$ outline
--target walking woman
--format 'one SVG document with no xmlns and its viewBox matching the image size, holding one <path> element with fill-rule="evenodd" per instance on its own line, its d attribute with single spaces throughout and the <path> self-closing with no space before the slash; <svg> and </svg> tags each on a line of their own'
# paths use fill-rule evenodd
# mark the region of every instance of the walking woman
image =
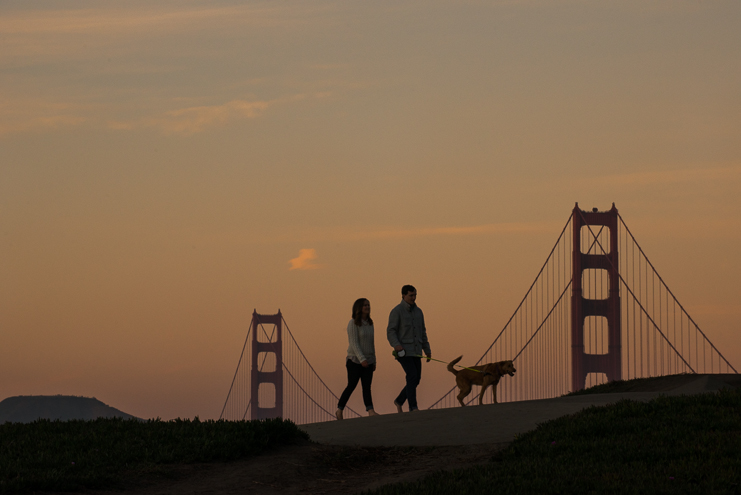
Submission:
<svg viewBox="0 0 741 495">
<path fill-rule="evenodd" d="M 351 395 L 360 380 L 362 385 L 363 400 L 369 416 L 375 416 L 379 414 L 374 411 L 371 393 L 371 384 L 376 365 L 376 361 L 374 341 L 374 328 L 370 313 L 370 302 L 364 298 L 359 298 L 352 306 L 352 317 L 347 326 L 349 345 L 346 361 L 348 383 L 339 400 L 336 416 L 338 420 L 343 419 L 343 411 Z"/>
</svg>

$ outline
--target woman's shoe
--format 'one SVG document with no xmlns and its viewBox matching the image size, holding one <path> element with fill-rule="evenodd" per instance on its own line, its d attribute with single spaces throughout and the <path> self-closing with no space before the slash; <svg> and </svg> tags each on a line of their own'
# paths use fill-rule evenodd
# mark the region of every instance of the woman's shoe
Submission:
<svg viewBox="0 0 741 495">
<path fill-rule="evenodd" d="M 343 418 L 343 410 L 341 409 L 337 409 L 335 415 L 338 420 L 342 420 Z"/>
<path fill-rule="evenodd" d="M 368 416 L 376 416 L 380 415 L 378 413 L 373 410 L 375 409 L 371 409 L 366 412 L 368 412 Z"/>
</svg>

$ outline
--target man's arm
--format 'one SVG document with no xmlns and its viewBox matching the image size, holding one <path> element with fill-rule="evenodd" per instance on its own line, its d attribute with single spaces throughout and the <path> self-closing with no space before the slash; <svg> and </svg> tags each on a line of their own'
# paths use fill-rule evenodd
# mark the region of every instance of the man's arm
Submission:
<svg viewBox="0 0 741 495">
<path fill-rule="evenodd" d="M 428 358 L 427 361 L 429 362 L 431 356 L 432 356 L 431 352 L 431 348 L 428 339 L 426 330 L 426 326 L 424 321 L 424 317 L 421 309 L 417 308 L 420 314 L 421 327 L 422 347 L 425 354 Z"/>
<path fill-rule="evenodd" d="M 387 328 L 387 339 L 390 344 L 395 350 L 399 351 L 403 349 L 399 338 L 400 316 L 398 312 L 398 306 L 390 312 L 389 318 L 389 322 Z"/>
</svg>

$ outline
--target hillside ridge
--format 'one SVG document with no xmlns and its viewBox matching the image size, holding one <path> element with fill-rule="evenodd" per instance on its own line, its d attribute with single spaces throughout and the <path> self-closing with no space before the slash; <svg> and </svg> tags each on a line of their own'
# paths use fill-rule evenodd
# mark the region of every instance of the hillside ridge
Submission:
<svg viewBox="0 0 741 495">
<path fill-rule="evenodd" d="M 134 416 L 112 407 L 93 397 L 92 398 L 79 396 L 59 395 L 47 396 L 41 395 L 39 396 L 17 396 L 9 397 L 0 402 L 0 424 L 8 422 L 28 423 L 40 419 L 67 421 L 72 420 L 93 420 L 99 418 L 106 418 L 119 417 L 125 419 L 139 419 Z"/>
<path fill-rule="evenodd" d="M 316 442 L 321 444 L 375 447 L 416 447 L 510 443 L 516 436 L 537 428 L 539 424 L 595 406 L 605 406 L 624 400 L 647 402 L 662 396 L 676 396 L 718 392 L 719 390 L 737 388 L 741 385 L 741 374 L 688 374 L 624 381 L 605 387 L 605 393 L 574 394 L 560 397 L 438 409 L 428 409 L 400 414 L 396 413 L 334 421 L 299 425 Z"/>
</svg>

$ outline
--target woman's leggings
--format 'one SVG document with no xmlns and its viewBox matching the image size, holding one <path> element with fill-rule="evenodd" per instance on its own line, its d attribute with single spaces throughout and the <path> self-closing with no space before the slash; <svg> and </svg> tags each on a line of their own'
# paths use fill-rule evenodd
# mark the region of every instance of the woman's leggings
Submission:
<svg viewBox="0 0 741 495">
<path fill-rule="evenodd" d="M 367 410 L 373 409 L 371 390 L 371 386 L 375 364 L 372 364 L 367 367 L 355 363 L 351 360 L 347 358 L 346 363 L 348 383 L 339 400 L 338 409 L 344 409 L 351 395 L 355 389 L 360 380 L 362 385 L 363 400 Z"/>
</svg>

